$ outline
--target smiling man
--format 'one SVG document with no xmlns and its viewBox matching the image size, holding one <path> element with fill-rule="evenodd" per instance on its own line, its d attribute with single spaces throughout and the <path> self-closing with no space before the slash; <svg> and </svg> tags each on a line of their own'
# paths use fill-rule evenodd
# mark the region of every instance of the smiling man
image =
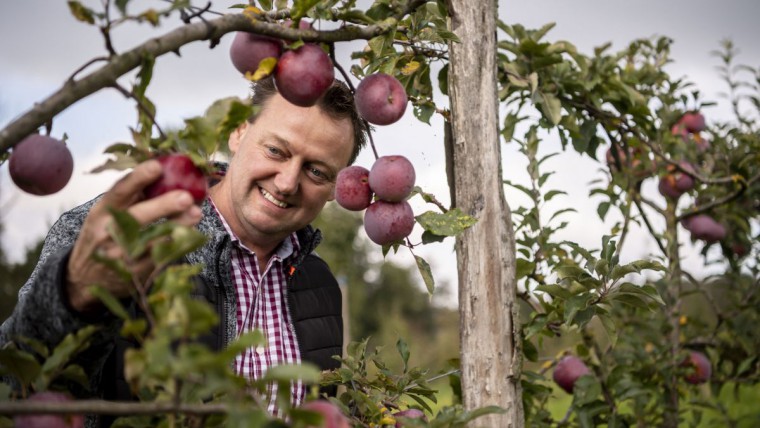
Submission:
<svg viewBox="0 0 760 428">
<path fill-rule="evenodd" d="M 195 294 L 216 306 L 221 323 L 201 340 L 215 349 L 222 349 L 239 335 L 260 328 L 268 339 L 268 346 L 245 350 L 235 361 L 236 372 L 251 379 L 260 378 L 270 366 L 309 361 L 326 370 L 340 365 L 332 356 L 341 353 L 343 333 L 340 288 L 326 264 L 314 252 L 322 236 L 309 225 L 333 196 L 337 172 L 352 163 L 366 142 L 366 127 L 355 109 L 352 92 L 338 80 L 313 107 L 298 107 L 278 95 L 271 78 L 253 84 L 253 103 L 260 111 L 230 135 L 229 145 L 232 155 L 229 165 L 220 165 L 221 180 L 209 189 L 209 196 L 199 208 L 187 192 L 177 190 L 146 200 L 142 191 L 162 174 L 157 160 L 140 164 L 103 195 L 62 215 L 50 230 L 35 271 L 19 293 L 19 302 L 13 314 L 0 328 L 0 345 L 17 336 L 32 337 L 53 348 L 67 334 L 93 322 L 105 327 L 77 362 L 84 367 L 96 394 L 108 400 L 127 400 L 133 397 L 123 376 L 123 353 L 130 343 L 118 336 L 118 319 L 107 312 L 98 299 L 88 293 L 87 288 L 96 282 L 118 297 L 128 297 L 132 286 L 121 281 L 90 256 L 97 250 L 118 258 L 119 250 L 105 229 L 111 220 L 109 207 L 126 210 L 144 226 L 166 217 L 184 225 L 193 225 L 208 237 L 203 247 L 187 256 L 185 262 L 205 266 L 197 279 Z M 292 385 L 292 404 L 297 405 L 304 399 L 305 387 L 299 383 Z M 109 420 L 89 417 L 88 426 L 109 426 Z M 143 271 L 150 272 L 150 260 L 146 258 Z M 274 411 L 274 390 L 268 409 Z"/>
</svg>

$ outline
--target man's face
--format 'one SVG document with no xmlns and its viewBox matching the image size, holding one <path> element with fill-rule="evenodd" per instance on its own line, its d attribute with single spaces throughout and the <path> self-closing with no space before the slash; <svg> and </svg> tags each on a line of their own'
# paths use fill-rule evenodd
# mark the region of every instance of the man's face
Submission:
<svg viewBox="0 0 760 428">
<path fill-rule="evenodd" d="M 348 162 L 353 149 L 352 125 L 349 119 L 335 120 L 324 113 L 316 106 L 307 108 L 295 106 L 276 94 L 267 103 L 253 124 L 245 123 L 230 136 L 229 145 L 233 156 L 226 176 L 220 184 L 219 197 L 214 200 L 235 233 L 247 244 L 266 245 L 276 242 L 313 221 L 328 200 L 334 199 L 335 176 Z"/>
</svg>

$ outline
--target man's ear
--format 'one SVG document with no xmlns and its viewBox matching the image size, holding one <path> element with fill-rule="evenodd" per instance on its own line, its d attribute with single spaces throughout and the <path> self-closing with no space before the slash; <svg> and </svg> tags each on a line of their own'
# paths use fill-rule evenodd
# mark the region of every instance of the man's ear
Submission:
<svg viewBox="0 0 760 428">
<path fill-rule="evenodd" d="M 228 141 L 228 146 L 230 151 L 233 155 L 237 152 L 242 140 L 246 133 L 248 129 L 249 125 L 249 121 L 245 121 L 237 127 L 232 133 L 231 131 Z"/>
</svg>

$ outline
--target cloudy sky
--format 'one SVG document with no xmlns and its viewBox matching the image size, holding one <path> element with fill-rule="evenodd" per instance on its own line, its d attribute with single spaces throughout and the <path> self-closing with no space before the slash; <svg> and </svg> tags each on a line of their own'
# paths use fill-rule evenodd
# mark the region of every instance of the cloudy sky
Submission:
<svg viewBox="0 0 760 428">
<path fill-rule="evenodd" d="M 595 47 L 610 41 L 616 51 L 635 38 L 663 35 L 675 40 L 672 51 L 675 62 L 667 68 L 670 73 L 695 82 L 707 99 L 720 101 L 718 94 L 725 89 L 714 68 L 719 63 L 709 52 L 719 47 L 719 40 L 731 39 L 739 49 L 739 62 L 760 67 L 760 28 L 756 22 L 760 14 L 760 3 L 756 0 L 644 0 L 625 2 L 610 0 L 499 0 L 500 19 L 534 29 L 552 21 L 557 24 L 546 39 L 571 41 L 586 55 Z M 105 52 L 98 31 L 71 18 L 64 0 L 10 0 L 0 4 L 0 127 L 52 93 L 79 66 Z M 134 123 L 135 108 L 115 91 L 103 91 L 72 106 L 56 118 L 52 135 L 59 137 L 66 133 L 75 159 L 75 175 L 67 187 L 55 196 L 36 197 L 19 192 L 11 183 L 5 166 L 0 167 L 0 215 L 6 227 L 1 242 L 13 258 L 39 238 L 63 210 L 68 209 L 109 188 L 116 174 L 90 174 L 86 172 L 106 160 L 101 151 L 109 143 L 128 140 L 127 127 Z M 167 125 L 179 125 L 183 118 L 199 115 L 213 100 L 231 95 L 246 96 L 246 83 L 230 64 L 227 53 L 232 37 L 228 34 L 214 50 L 201 42 L 182 48 L 182 58 L 171 55 L 159 59 L 148 94 L 159 107 L 158 122 Z M 418 185 L 447 203 L 448 199 L 443 162 L 441 122 L 436 118 L 431 126 L 417 122 L 409 111 L 402 121 L 379 129 L 375 137 L 380 155 L 403 154 L 412 160 L 418 172 Z M 576 207 L 580 213 L 567 218 L 571 224 L 563 237 L 595 249 L 609 226 L 596 222 L 596 202 L 588 199 L 588 182 L 599 175 L 597 163 L 567 152 L 547 166 L 558 171 L 548 185 L 570 192 L 561 204 Z M 451 240 L 418 251 L 429 260 L 439 282 L 455 282 L 456 275 Z M 125 51 L 149 37 L 168 31 L 169 25 L 154 31 L 146 27 L 118 29 L 114 35 L 115 49 Z M 527 178 L 523 163 L 511 145 L 504 145 L 504 172 L 507 179 L 525 183 Z M 642 237 L 629 240 L 630 247 L 624 256 L 639 258 L 655 252 L 654 243 Z M 704 112 L 709 120 L 728 118 L 729 111 L 723 103 Z M 348 62 L 348 52 L 357 48 L 356 44 L 339 47 L 339 60 Z M 134 11 L 151 4 L 162 7 L 164 2 L 141 0 L 132 2 Z M 372 166 L 372 154 L 366 150 L 357 161 L 359 165 Z M 506 197 L 513 208 L 526 202 L 510 191 Z M 560 150 L 557 141 L 547 140 L 544 153 Z M 687 262 L 697 270 L 700 265 L 693 248 Z M 215 2 L 214 9 L 220 11 L 237 2 Z M 395 259 L 410 264 L 413 258 L 403 251 Z M 419 203 L 413 204 L 416 214 L 431 208 Z M 82 2 L 96 8 L 101 2 L 89 0 Z M 643 191 L 656 192 L 651 182 Z"/>
</svg>

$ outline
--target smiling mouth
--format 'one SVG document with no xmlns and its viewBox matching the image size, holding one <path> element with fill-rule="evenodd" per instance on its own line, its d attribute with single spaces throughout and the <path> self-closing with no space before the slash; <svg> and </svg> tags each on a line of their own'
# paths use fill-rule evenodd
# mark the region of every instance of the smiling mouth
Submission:
<svg viewBox="0 0 760 428">
<path fill-rule="evenodd" d="M 277 199 L 271 194 L 264 189 L 260 187 L 259 186 L 260 192 L 264 198 L 268 201 L 281 208 L 286 208 L 290 205 L 286 203 Z"/>
</svg>

